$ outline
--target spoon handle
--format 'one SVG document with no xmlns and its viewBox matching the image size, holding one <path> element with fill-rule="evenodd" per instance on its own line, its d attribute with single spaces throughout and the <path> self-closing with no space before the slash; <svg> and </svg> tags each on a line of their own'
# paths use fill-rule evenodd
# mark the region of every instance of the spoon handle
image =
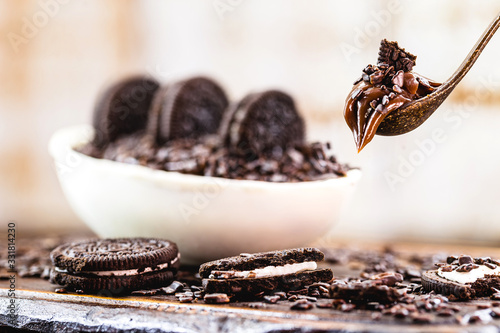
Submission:
<svg viewBox="0 0 500 333">
<path fill-rule="evenodd" d="M 484 32 L 470 52 L 460 66 L 455 72 L 443 85 L 447 85 L 447 88 L 451 87 L 452 89 L 459 83 L 472 67 L 483 50 L 500 26 L 500 13 L 499 13 Z"/>
</svg>

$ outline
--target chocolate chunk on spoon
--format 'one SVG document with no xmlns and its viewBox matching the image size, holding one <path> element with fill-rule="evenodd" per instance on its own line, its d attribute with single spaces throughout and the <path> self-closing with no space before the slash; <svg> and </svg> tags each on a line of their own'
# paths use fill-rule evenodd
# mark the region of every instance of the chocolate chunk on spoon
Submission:
<svg viewBox="0 0 500 333">
<path fill-rule="evenodd" d="M 304 123 L 297 111 L 293 99 L 287 94 L 280 91 L 272 90 L 266 92 L 250 94 L 243 99 L 240 103 L 233 105 L 227 113 L 221 127 L 221 132 L 227 144 L 231 147 L 241 150 L 248 150 L 253 153 L 258 155 L 261 153 L 267 154 L 277 150 L 283 150 L 290 146 L 304 143 Z"/>
<path fill-rule="evenodd" d="M 201 77 L 196 77 L 190 79 L 166 86 L 161 88 L 155 97 L 152 104 L 150 120 L 148 124 L 148 133 L 152 135 L 157 144 L 162 145 L 170 140 L 182 138 L 197 138 L 209 134 L 217 133 L 223 114 L 229 103 L 226 95 L 222 88 L 215 82 L 207 78 Z"/>
<path fill-rule="evenodd" d="M 153 96 L 159 87 L 159 83 L 155 79 L 145 76 L 135 76 L 117 82 L 102 93 L 95 106 L 93 117 L 93 125 L 96 133 L 93 142 L 94 146 L 101 148 L 114 141 L 120 136 L 134 133 L 139 131 L 145 129 Z"/>
<path fill-rule="evenodd" d="M 379 50 L 379 55 L 377 63 L 380 64 L 384 63 L 390 66 L 394 67 L 394 71 L 397 72 L 401 70 L 404 72 L 410 72 L 416 64 L 416 56 L 408 52 L 403 48 L 400 47 L 397 42 L 384 39 L 381 42 Z"/>
<path fill-rule="evenodd" d="M 346 101 L 344 109 L 344 117 L 354 136 L 358 152 L 362 150 L 373 138 L 379 126 L 389 114 L 415 100 L 419 99 L 432 93 L 440 84 L 432 81 L 412 71 L 416 60 L 415 56 L 398 46 L 397 42 L 391 42 L 383 39 L 380 46 L 377 66 L 369 65 L 363 70 L 361 77 L 355 83 L 353 88 Z"/>
</svg>

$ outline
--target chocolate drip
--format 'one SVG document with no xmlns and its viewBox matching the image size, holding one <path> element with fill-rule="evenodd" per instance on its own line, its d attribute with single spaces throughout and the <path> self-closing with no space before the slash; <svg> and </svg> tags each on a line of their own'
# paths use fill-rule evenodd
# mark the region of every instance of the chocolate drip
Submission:
<svg viewBox="0 0 500 333">
<path fill-rule="evenodd" d="M 346 101 L 344 109 L 344 115 L 346 122 L 353 133 L 356 144 L 359 152 L 373 139 L 378 127 L 389 113 L 413 101 L 433 92 L 440 84 L 430 80 L 410 70 L 415 66 L 416 57 L 398 46 L 397 42 L 390 42 L 384 39 L 381 43 L 379 53 L 378 66 L 369 65 L 363 70 L 362 75 L 355 83 Z"/>
</svg>

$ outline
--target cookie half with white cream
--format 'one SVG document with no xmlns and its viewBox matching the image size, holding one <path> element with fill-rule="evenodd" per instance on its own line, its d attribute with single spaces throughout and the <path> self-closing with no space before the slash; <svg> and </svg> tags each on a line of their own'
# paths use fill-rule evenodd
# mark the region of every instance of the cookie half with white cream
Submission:
<svg viewBox="0 0 500 333">
<path fill-rule="evenodd" d="M 240 255 L 210 262 L 201 265 L 199 273 L 202 278 L 202 283 L 206 293 L 224 293 L 232 295 L 251 297 L 262 292 L 295 290 L 316 282 L 328 282 L 334 277 L 331 269 L 317 269 L 317 262 L 324 260 L 324 254 L 316 248 L 298 248 L 285 250 Z"/>
<path fill-rule="evenodd" d="M 98 293 L 103 291 L 119 294 L 134 290 L 158 288 L 170 284 L 174 279 L 180 265 L 180 256 L 176 244 L 167 240 L 143 238 L 123 238 L 119 239 L 100 239 L 64 244 L 54 249 L 51 253 L 51 259 L 54 266 L 51 271 L 50 282 L 61 285 L 71 290 L 82 290 L 89 293 Z"/>
<path fill-rule="evenodd" d="M 462 255 L 458 257 L 453 256 L 447 257 L 447 264 L 437 264 L 438 269 L 425 272 L 422 276 L 422 285 L 425 290 L 432 291 L 446 295 L 453 295 L 460 299 L 470 299 L 480 297 L 488 296 L 494 293 L 495 289 L 500 289 L 500 261 L 488 257 L 478 258 L 473 258 L 467 255 Z"/>
</svg>

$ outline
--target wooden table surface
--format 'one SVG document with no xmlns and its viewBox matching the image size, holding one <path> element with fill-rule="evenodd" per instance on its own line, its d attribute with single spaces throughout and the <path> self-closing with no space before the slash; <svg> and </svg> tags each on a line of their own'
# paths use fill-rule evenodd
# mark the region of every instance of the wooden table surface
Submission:
<svg viewBox="0 0 500 333">
<path fill-rule="evenodd" d="M 398 320 L 388 316 L 384 316 L 377 320 L 372 319 L 372 311 L 358 310 L 346 313 L 338 310 L 316 308 L 311 311 L 298 311 L 290 310 L 290 302 L 284 301 L 274 304 L 239 302 L 222 305 L 210 305 L 203 302 L 186 304 L 178 302 L 174 296 L 145 296 L 103 297 L 70 293 L 54 293 L 56 286 L 41 278 L 26 278 L 18 277 L 16 281 L 16 303 L 18 307 L 18 328 L 42 332 L 64 331 L 115 332 L 129 331 L 144 332 L 496 332 L 500 331 L 500 320 L 492 319 L 489 323 L 461 325 L 451 318 L 443 318 L 432 324 L 414 324 L 407 318 Z M 500 257 L 500 248 L 492 248 L 450 245 L 436 245 L 408 243 L 391 244 L 391 248 L 399 253 L 434 253 L 455 254 L 466 253 L 475 256 L 483 256 Z M 10 300 L 8 296 L 9 285 L 7 280 L 0 280 L 0 333 L 8 326 L 6 310 Z M 337 278 L 351 273 L 357 268 L 343 264 L 329 264 Z M 378 252 L 385 244 L 371 243 L 353 246 Z M 456 302 L 465 309 L 478 310 L 473 302 Z M 352 241 L 344 244 L 332 243 L 327 244 L 333 248 L 353 247 Z M 325 242 L 321 242 L 320 246 L 325 247 Z"/>
</svg>

